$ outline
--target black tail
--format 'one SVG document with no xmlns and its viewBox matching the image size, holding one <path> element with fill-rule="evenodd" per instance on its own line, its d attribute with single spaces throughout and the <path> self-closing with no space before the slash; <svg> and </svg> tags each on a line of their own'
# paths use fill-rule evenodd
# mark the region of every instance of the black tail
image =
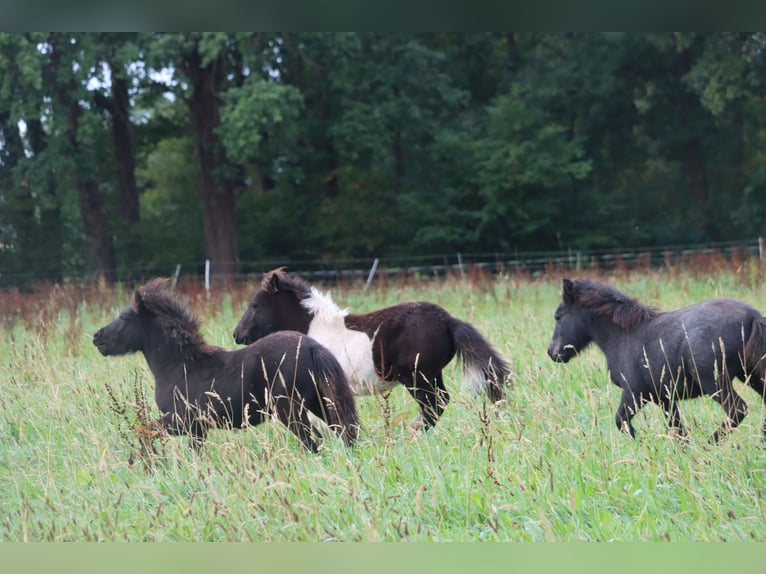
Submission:
<svg viewBox="0 0 766 574">
<path fill-rule="evenodd" d="M 359 424 L 354 397 L 348 380 L 336 358 L 329 350 L 318 344 L 311 349 L 315 381 L 320 397 L 322 413 L 322 419 L 328 424 L 335 434 L 342 438 L 347 445 L 351 445 L 358 439 Z"/>
<path fill-rule="evenodd" d="M 462 360 L 466 379 L 472 387 L 479 388 L 486 393 L 493 402 L 504 398 L 504 389 L 511 383 L 509 365 L 475 327 L 468 323 L 453 317 L 450 323 L 450 329 L 452 337 L 458 356 Z"/>
</svg>

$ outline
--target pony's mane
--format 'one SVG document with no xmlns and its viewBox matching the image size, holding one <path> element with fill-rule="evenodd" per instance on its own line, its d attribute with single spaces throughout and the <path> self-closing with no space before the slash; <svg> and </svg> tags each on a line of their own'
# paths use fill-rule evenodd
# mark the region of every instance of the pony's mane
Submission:
<svg viewBox="0 0 766 574">
<path fill-rule="evenodd" d="M 272 293 L 278 291 L 286 291 L 294 293 L 297 299 L 302 300 L 311 296 L 312 287 L 300 277 L 287 274 L 282 266 L 266 273 L 262 279 L 261 284 L 261 289 L 267 292 Z"/>
<path fill-rule="evenodd" d="M 348 313 L 348 309 L 341 309 L 332 299 L 329 293 L 322 293 L 312 286 L 309 298 L 304 298 L 301 302 L 302 306 L 309 311 L 310 314 L 325 323 L 334 323 L 339 322 L 343 325 L 343 319 Z"/>
<path fill-rule="evenodd" d="M 206 343 L 200 332 L 200 324 L 198 319 L 188 311 L 187 307 L 172 296 L 166 289 L 167 281 L 160 278 L 151 281 L 137 291 L 140 298 L 140 305 L 134 296 L 132 303 L 133 311 L 140 312 L 139 307 L 156 316 L 161 329 L 171 339 L 177 343 L 182 353 L 190 357 L 196 357 L 211 354 L 216 348 Z"/>
<path fill-rule="evenodd" d="M 265 274 L 261 283 L 261 290 L 272 293 L 280 291 L 293 293 L 302 306 L 312 315 L 324 322 L 334 322 L 340 320 L 348 314 L 348 310 L 339 308 L 337 304 L 333 301 L 329 293 L 322 293 L 316 288 L 310 285 L 304 280 L 297 276 L 290 275 L 284 272 L 284 268 L 278 268 Z"/>
<path fill-rule="evenodd" d="M 596 315 L 609 318 L 617 325 L 628 332 L 640 324 L 659 315 L 660 311 L 655 308 L 641 305 L 636 298 L 632 298 L 622 293 L 613 287 L 599 283 L 589 279 L 577 279 L 573 282 L 572 296 L 577 304 L 591 311 Z"/>
</svg>

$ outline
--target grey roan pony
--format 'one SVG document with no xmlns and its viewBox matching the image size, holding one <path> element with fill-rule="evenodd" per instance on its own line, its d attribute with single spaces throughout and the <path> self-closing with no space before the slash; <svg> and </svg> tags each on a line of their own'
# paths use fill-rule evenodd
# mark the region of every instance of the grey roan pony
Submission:
<svg viewBox="0 0 766 574">
<path fill-rule="evenodd" d="M 155 280 L 134 292 L 131 305 L 122 311 L 118 318 L 95 333 L 92 341 L 102 355 L 119 355 L 142 351 L 155 380 L 155 400 L 163 415 L 153 423 L 151 431 L 190 435 L 192 446 L 200 446 L 209 428 L 214 426 L 241 427 L 246 423 L 257 426 L 271 413 L 297 436 L 305 448 L 316 451 L 317 445 L 308 412 L 323 420 L 349 445 L 357 438 L 358 422 L 352 391 L 340 366 L 332 354 L 310 337 L 291 331 L 265 338 L 243 349 L 228 351 L 205 343 L 199 331 L 198 321 L 164 289 L 164 280 Z"/>
<path fill-rule="evenodd" d="M 754 308 L 742 302 L 726 298 L 713 299 L 673 311 L 663 312 L 642 305 L 611 287 L 586 279 L 564 280 L 561 302 L 555 312 L 555 330 L 547 353 L 554 361 L 566 363 L 592 341 L 605 353 L 612 382 L 624 390 L 616 415 L 616 426 L 636 437 L 631 420 L 646 402 L 654 402 L 664 409 L 670 428 L 682 436 L 686 436 L 676 402 L 708 394 L 724 408 L 727 418 L 711 439 L 716 442 L 744 419 L 749 408 L 732 386 L 733 378 L 739 378 L 765 398 L 764 379 L 766 372 L 766 319 Z"/>
<path fill-rule="evenodd" d="M 494 402 L 504 397 L 504 389 L 510 378 L 508 364 L 471 324 L 453 317 L 442 307 L 426 302 L 408 302 L 361 314 L 352 314 L 339 308 L 328 295 L 321 293 L 301 279 L 277 269 L 267 273 L 234 331 L 234 338 L 239 343 L 251 343 L 270 333 L 286 329 L 307 333 L 329 349 L 340 362 L 356 394 L 369 394 L 386 391 L 398 383 L 402 383 L 419 405 L 420 415 L 412 424 L 416 427 L 431 428 L 438 420 L 450 398 L 442 380 L 442 370 L 456 354 L 462 357 L 467 381 L 476 390 L 485 391 Z"/>
</svg>

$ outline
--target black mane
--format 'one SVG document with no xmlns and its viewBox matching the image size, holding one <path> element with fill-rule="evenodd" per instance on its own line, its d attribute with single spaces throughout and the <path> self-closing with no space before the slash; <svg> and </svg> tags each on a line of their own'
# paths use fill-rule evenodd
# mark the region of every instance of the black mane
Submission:
<svg viewBox="0 0 766 574">
<path fill-rule="evenodd" d="M 287 274 L 282 266 L 266 273 L 262 279 L 261 285 L 261 289 L 272 294 L 278 291 L 284 291 L 293 293 L 298 300 L 307 299 L 311 294 L 311 286 L 300 277 Z"/>
<path fill-rule="evenodd" d="M 138 289 L 132 303 L 133 310 L 137 312 L 144 310 L 150 313 L 156 317 L 161 328 L 168 337 L 177 343 L 182 353 L 190 357 L 194 357 L 212 354 L 217 349 L 206 343 L 200 332 L 200 321 L 188 311 L 187 307 L 175 299 L 166 289 L 166 279 L 155 279 Z"/>
<path fill-rule="evenodd" d="M 593 312 L 595 315 L 610 318 L 614 323 L 627 331 L 631 330 L 642 323 L 656 317 L 661 313 L 658 309 L 640 304 L 636 298 L 632 298 L 607 285 L 602 284 L 589 279 L 577 279 L 572 282 L 573 286 L 572 296 L 577 304 Z"/>
</svg>

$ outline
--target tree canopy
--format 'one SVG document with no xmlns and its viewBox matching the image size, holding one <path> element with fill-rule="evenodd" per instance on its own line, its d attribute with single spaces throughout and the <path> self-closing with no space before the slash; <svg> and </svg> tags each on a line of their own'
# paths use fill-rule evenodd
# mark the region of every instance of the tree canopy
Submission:
<svg viewBox="0 0 766 574">
<path fill-rule="evenodd" d="M 424 255 L 456 252 L 601 248 L 742 239 L 762 234 L 766 205 L 765 35 L 761 33 L 64 33 L 4 33 L 0 35 L 0 285 L 94 274 L 113 280 L 210 258 L 216 277 L 238 273 L 241 261 Z"/>
</svg>

